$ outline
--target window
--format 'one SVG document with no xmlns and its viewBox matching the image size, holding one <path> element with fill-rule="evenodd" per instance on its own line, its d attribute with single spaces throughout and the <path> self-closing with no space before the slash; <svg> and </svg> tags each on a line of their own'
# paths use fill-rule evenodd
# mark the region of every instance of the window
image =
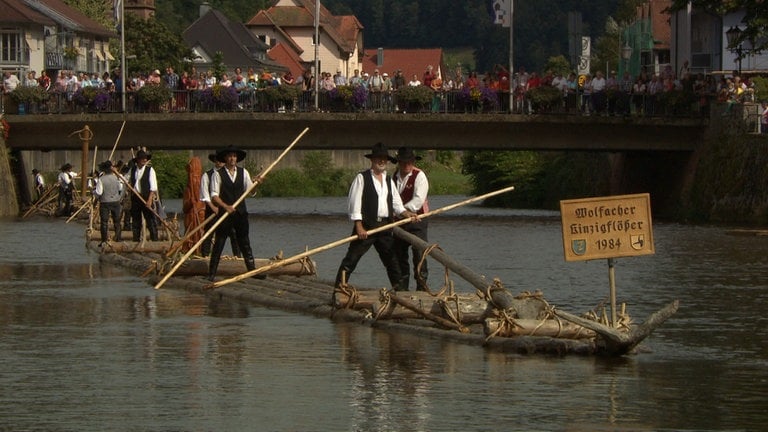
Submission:
<svg viewBox="0 0 768 432">
<path fill-rule="evenodd" d="M 5 63 L 23 63 L 25 56 L 24 40 L 20 30 L 14 29 L 0 29 L 0 62 Z"/>
</svg>

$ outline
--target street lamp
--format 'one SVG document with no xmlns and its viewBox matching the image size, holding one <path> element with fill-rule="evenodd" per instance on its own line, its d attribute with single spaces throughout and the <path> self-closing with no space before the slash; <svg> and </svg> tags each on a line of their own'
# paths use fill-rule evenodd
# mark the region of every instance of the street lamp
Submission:
<svg viewBox="0 0 768 432">
<path fill-rule="evenodd" d="M 631 58 L 633 50 L 631 46 L 630 46 L 625 41 L 625 46 L 622 48 L 621 53 L 622 58 L 624 61 L 626 65 L 625 66 L 625 72 L 629 70 L 629 62 Z"/>
<path fill-rule="evenodd" d="M 738 68 L 738 72 L 739 76 L 741 75 L 742 65 L 742 58 L 743 48 L 741 43 L 740 38 L 742 31 L 738 26 L 733 26 L 728 30 L 726 32 L 726 36 L 729 48 L 733 52 L 737 53 Z"/>
</svg>

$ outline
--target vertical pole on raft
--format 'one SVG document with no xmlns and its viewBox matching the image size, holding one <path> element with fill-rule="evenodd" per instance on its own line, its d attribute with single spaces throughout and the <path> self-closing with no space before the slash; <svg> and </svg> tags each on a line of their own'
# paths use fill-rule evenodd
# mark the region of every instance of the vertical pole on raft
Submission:
<svg viewBox="0 0 768 432">
<path fill-rule="evenodd" d="M 609 277 L 609 283 L 611 310 L 611 326 L 616 327 L 617 320 L 616 301 L 615 269 L 615 263 L 614 258 L 608 258 L 607 261 L 608 261 Z"/>
<path fill-rule="evenodd" d="M 81 176 L 81 198 L 83 202 L 85 202 L 87 191 L 87 183 L 89 174 L 86 169 L 89 165 L 89 145 L 93 135 L 88 125 L 85 126 L 79 136 L 82 142 L 82 148 L 81 167 L 82 171 Z"/>
</svg>

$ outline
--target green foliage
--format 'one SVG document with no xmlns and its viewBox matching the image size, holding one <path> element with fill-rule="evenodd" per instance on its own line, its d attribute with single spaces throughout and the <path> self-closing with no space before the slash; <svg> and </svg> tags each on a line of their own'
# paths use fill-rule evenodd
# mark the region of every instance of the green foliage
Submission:
<svg viewBox="0 0 768 432">
<path fill-rule="evenodd" d="M 80 11 L 90 18 L 99 23 L 108 29 L 114 29 L 114 22 L 112 18 L 112 1 L 96 0 L 64 0 L 64 3 Z"/>
<path fill-rule="evenodd" d="M 300 163 L 301 170 L 289 168 L 274 171 L 260 189 L 260 193 L 264 196 L 279 197 L 301 196 L 306 197 L 333 196 L 342 196 L 346 194 L 353 175 L 352 171 L 334 168 L 330 152 L 324 151 L 311 151 L 304 155 Z"/>
<path fill-rule="evenodd" d="M 220 51 L 216 51 L 212 60 L 211 69 L 212 75 L 218 80 L 222 79 L 224 73 L 226 73 L 226 67 L 224 63 L 224 54 Z"/>
<path fill-rule="evenodd" d="M 171 90 L 162 85 L 145 85 L 139 89 L 137 93 L 140 101 L 145 104 L 160 104 L 169 101 L 172 95 Z"/>
<path fill-rule="evenodd" d="M 161 199 L 172 199 L 181 198 L 187 183 L 188 177 L 186 169 L 189 159 L 186 154 L 173 154 L 163 151 L 159 151 L 152 154 L 151 164 L 156 171 L 157 178 Z"/>
<path fill-rule="evenodd" d="M 768 78 L 760 76 L 756 76 L 749 79 L 754 83 L 755 92 L 757 101 L 768 101 Z"/>
<path fill-rule="evenodd" d="M 559 56 L 550 57 L 548 61 L 545 69 L 552 71 L 554 75 L 561 74 L 564 76 L 568 76 L 568 75 L 573 69 L 567 59 L 562 55 L 557 55 Z"/>
<path fill-rule="evenodd" d="M 263 91 L 266 98 L 269 103 L 291 103 L 301 95 L 302 91 L 300 86 L 290 85 L 281 85 L 279 86 L 270 86 L 264 89 Z"/>
<path fill-rule="evenodd" d="M 418 86 L 409 86 L 403 87 L 397 90 L 397 98 L 398 102 L 404 105 L 409 104 L 413 104 L 421 106 L 425 106 L 431 103 L 435 92 L 429 87 L 422 85 Z"/>
<path fill-rule="evenodd" d="M 156 69 L 162 69 L 166 66 L 171 66 L 176 70 L 183 70 L 183 60 L 192 58 L 193 54 L 191 49 L 186 47 L 179 33 L 173 33 L 161 22 L 154 18 L 143 20 L 127 12 L 125 17 L 126 27 L 126 55 L 136 55 L 135 59 L 127 60 L 127 66 L 128 74 L 138 72 L 144 73 Z"/>
<path fill-rule="evenodd" d="M 36 86 L 25 86 L 19 85 L 10 94 L 10 98 L 17 103 L 39 103 L 48 100 L 49 95 L 42 87 Z"/>
<path fill-rule="evenodd" d="M 610 166 L 606 155 L 598 153 L 507 151 L 476 151 L 466 153 L 464 159 L 464 172 L 470 175 L 473 185 L 473 194 L 481 194 L 512 185 L 516 186 L 514 193 L 501 195 L 488 200 L 487 205 L 508 207 L 557 209 L 561 199 L 608 195 Z"/>
<path fill-rule="evenodd" d="M 494 206 L 534 208 L 540 208 L 544 201 L 542 183 L 544 172 L 543 160 L 540 153 L 528 151 L 471 151 L 464 154 L 464 172 L 470 176 L 472 181 L 474 194 L 481 194 L 513 185 L 515 186 L 515 192 L 511 194 L 503 194 L 488 200 L 485 204 Z"/>
<path fill-rule="evenodd" d="M 542 86 L 532 89 L 526 93 L 531 102 L 533 109 L 538 112 L 550 112 L 556 107 L 561 105 L 563 96 L 562 92 L 557 88 L 550 86 Z"/>
</svg>

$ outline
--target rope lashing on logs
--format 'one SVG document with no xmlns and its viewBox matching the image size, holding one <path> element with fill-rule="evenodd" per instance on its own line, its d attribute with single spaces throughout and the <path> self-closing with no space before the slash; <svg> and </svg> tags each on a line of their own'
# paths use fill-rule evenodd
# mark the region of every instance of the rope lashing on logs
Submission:
<svg viewBox="0 0 768 432">
<path fill-rule="evenodd" d="M 359 298 L 359 294 L 357 290 L 354 286 L 348 284 L 346 280 L 346 271 L 342 271 L 342 279 L 338 286 L 334 287 L 334 293 L 340 293 L 346 296 L 347 300 L 342 306 L 343 309 L 351 309 L 357 302 Z M 339 297 L 334 295 L 335 299 Z"/>
<path fill-rule="evenodd" d="M 497 329 L 488 335 L 485 339 L 486 344 L 490 339 L 496 336 L 504 330 L 504 333 L 508 333 L 512 329 L 516 327 L 520 327 L 515 321 L 515 320 L 506 310 L 498 309 L 494 309 L 496 314 L 499 318 L 499 325 Z"/>
<path fill-rule="evenodd" d="M 454 293 L 443 299 L 438 301 L 443 310 L 450 320 L 459 326 L 463 325 L 462 324 L 462 316 L 460 308 L 459 300 L 458 296 Z M 455 304 L 455 312 L 450 306 L 451 302 Z"/>
<path fill-rule="evenodd" d="M 391 294 L 391 290 L 384 288 L 380 289 L 380 297 L 381 305 L 378 310 L 375 314 L 373 318 L 376 322 L 384 313 L 388 311 L 392 303 Z"/>
</svg>

